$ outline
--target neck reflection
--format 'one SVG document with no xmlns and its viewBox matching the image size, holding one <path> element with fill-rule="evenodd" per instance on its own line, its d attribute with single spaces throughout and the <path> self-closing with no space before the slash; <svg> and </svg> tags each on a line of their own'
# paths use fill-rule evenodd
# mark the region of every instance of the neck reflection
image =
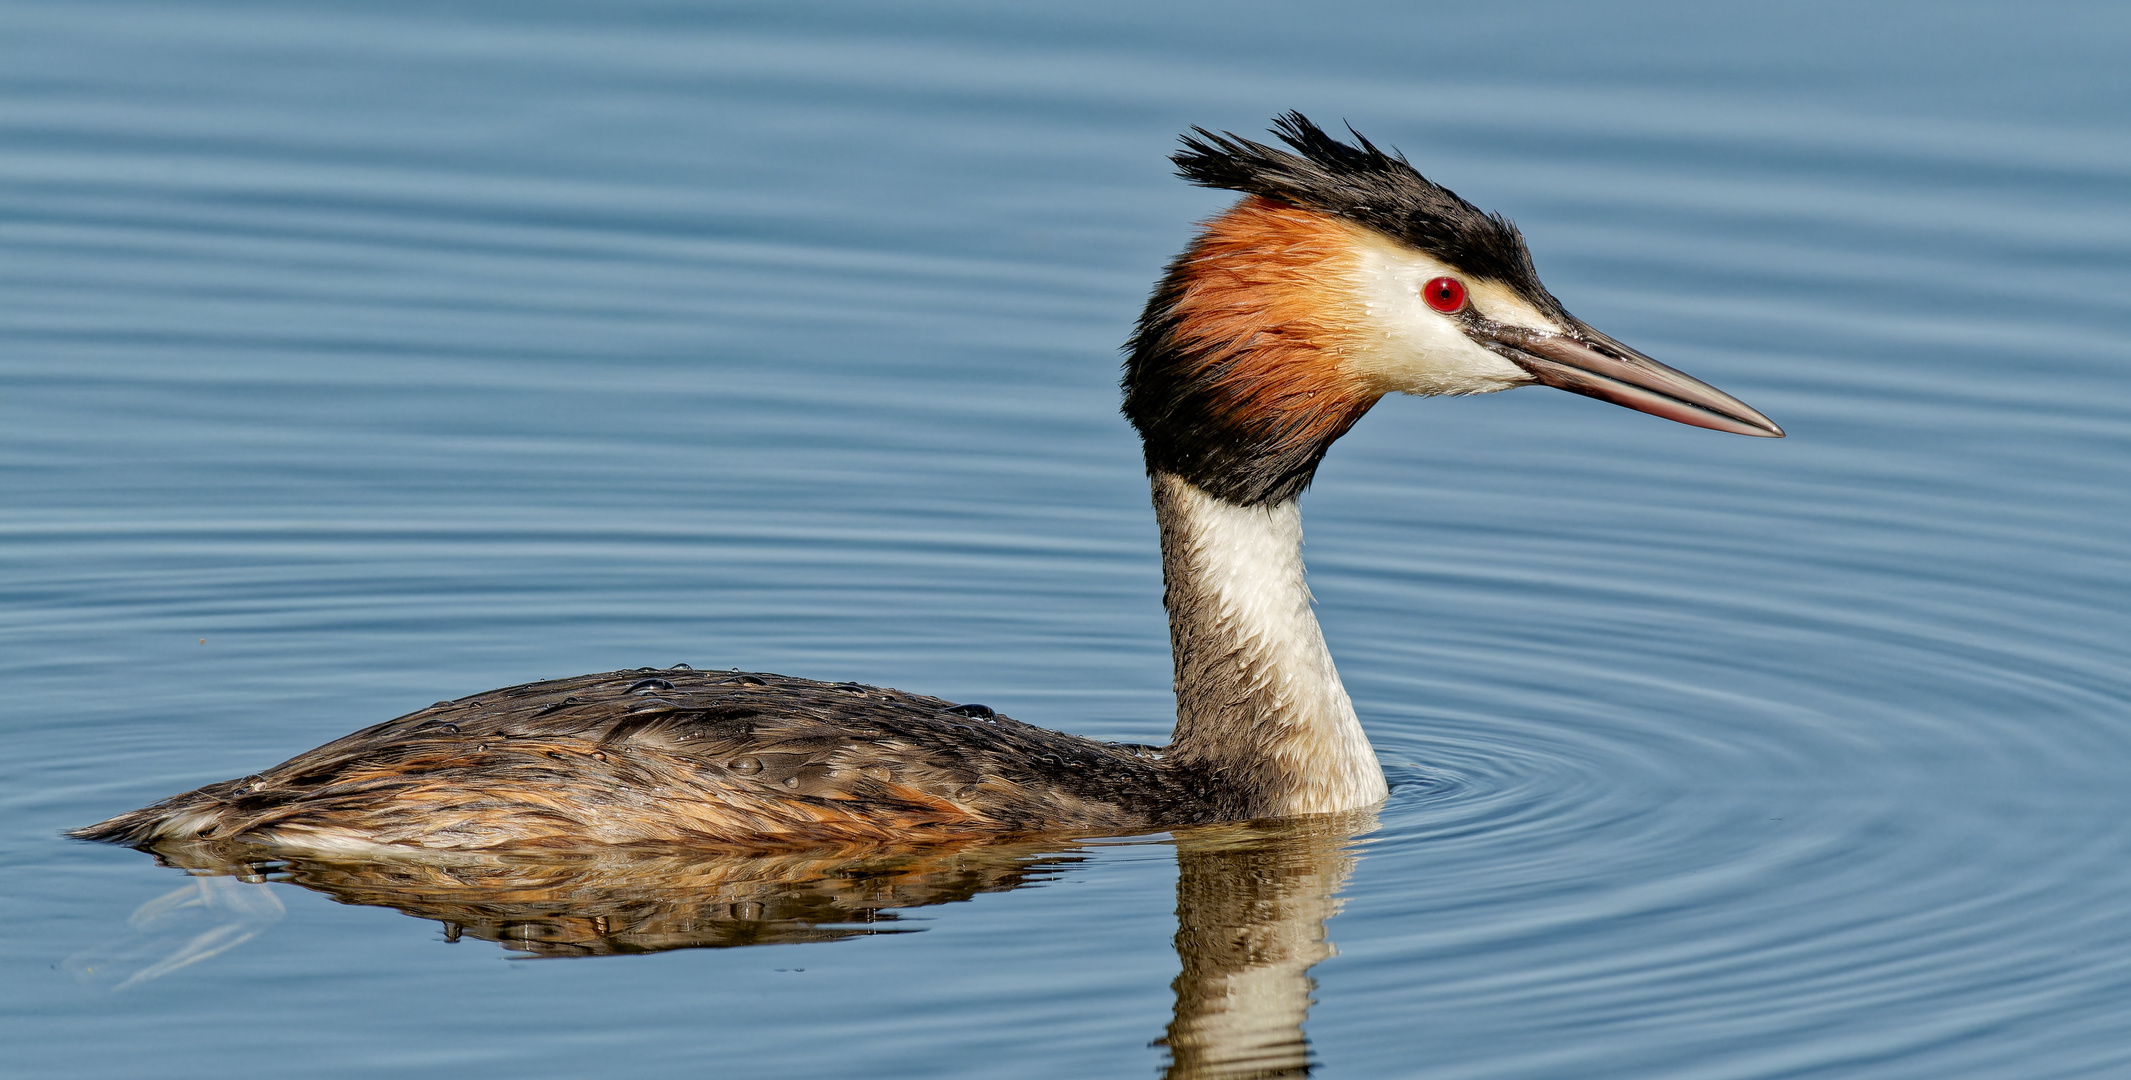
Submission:
<svg viewBox="0 0 2131 1080">
<path fill-rule="evenodd" d="M 1373 811 L 1294 819 L 1277 825 L 1201 830 L 1177 837 L 1179 868 L 1176 949 L 1183 968 L 1175 983 L 1175 1014 L 1163 1041 L 1171 1057 L 1165 1076 L 1171 1080 L 1218 1078 L 1287 1078 L 1307 1076 L 1313 1064 L 1303 1029 L 1315 984 L 1309 970 L 1336 952 L 1324 926 L 1340 905 L 1336 895 L 1355 865 L 1352 841 L 1375 826 Z"/>
</svg>

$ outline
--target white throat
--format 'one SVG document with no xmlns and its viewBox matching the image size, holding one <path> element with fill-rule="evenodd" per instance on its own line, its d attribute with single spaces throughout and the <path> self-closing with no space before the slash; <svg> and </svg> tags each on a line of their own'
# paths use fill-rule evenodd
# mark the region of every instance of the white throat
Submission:
<svg viewBox="0 0 2131 1080">
<path fill-rule="evenodd" d="M 1239 797 L 1238 816 L 1280 816 L 1348 810 L 1373 805 L 1388 794 L 1386 781 L 1327 650 L 1303 574 L 1299 506 L 1293 500 L 1257 507 L 1240 506 L 1214 497 L 1179 477 L 1158 473 L 1153 478 L 1153 497 L 1162 533 L 1165 586 L 1175 660 L 1178 718 L 1170 754 L 1178 764 L 1211 770 Z"/>
</svg>

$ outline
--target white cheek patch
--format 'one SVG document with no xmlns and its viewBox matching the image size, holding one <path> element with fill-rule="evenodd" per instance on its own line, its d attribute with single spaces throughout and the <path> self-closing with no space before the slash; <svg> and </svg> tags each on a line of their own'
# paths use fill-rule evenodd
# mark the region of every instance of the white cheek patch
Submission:
<svg viewBox="0 0 2131 1080">
<path fill-rule="evenodd" d="M 1434 277 L 1451 276 L 1465 283 L 1473 307 L 1491 321 L 1559 333 L 1563 328 L 1498 282 L 1469 277 L 1432 258 L 1355 227 L 1358 256 L 1353 274 L 1354 299 L 1362 315 L 1348 360 L 1349 370 L 1380 391 L 1424 395 L 1490 393 L 1535 381 L 1523 369 L 1472 341 L 1455 320 L 1429 308 L 1422 299 L 1422 286 Z"/>
</svg>

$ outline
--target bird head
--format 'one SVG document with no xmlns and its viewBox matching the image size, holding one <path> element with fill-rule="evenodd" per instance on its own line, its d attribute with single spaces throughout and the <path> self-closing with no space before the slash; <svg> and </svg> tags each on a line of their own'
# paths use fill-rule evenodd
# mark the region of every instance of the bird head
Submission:
<svg viewBox="0 0 2131 1080">
<path fill-rule="evenodd" d="M 1178 475 L 1225 501 L 1251 505 L 1290 499 L 1307 486 L 1326 450 L 1385 393 L 1461 396 L 1541 383 L 1695 426 L 1748 435 L 1780 438 L 1781 428 L 1738 399 L 1643 355 L 1573 317 L 1540 282 L 1516 227 L 1423 177 L 1402 156 L 1382 151 L 1357 133 L 1349 146 L 1292 112 L 1276 121 L 1275 132 L 1291 151 L 1197 128 L 1174 158 L 1183 177 L 1196 184 L 1245 192 L 1239 204 L 1209 222 L 1159 282 L 1127 347 L 1124 412 L 1143 436 L 1149 469 Z"/>
</svg>

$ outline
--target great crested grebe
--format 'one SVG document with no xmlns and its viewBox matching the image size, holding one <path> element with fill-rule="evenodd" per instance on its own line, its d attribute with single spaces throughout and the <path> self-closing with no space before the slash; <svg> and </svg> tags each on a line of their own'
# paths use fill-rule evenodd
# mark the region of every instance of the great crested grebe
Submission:
<svg viewBox="0 0 2131 1080">
<path fill-rule="evenodd" d="M 1699 427 L 1778 438 L 1782 429 L 1739 400 L 1637 353 L 1576 319 L 1540 284 L 1520 233 L 1504 218 L 1484 213 L 1357 134 L 1348 146 L 1292 111 L 1275 122 L 1291 152 L 1197 128 L 1173 159 L 1187 181 L 1245 193 L 1166 268 L 1127 346 L 1123 411 L 1142 437 L 1160 535 L 1178 707 L 1167 747 L 1105 743 L 1022 724 L 984 708 L 860 684 L 833 684 L 774 675 L 642 669 L 516 686 L 444 703 L 346 736 L 258 774 L 211 785 L 76 831 L 75 837 L 136 845 L 202 839 L 326 850 L 387 845 L 466 849 L 644 842 L 776 845 L 941 839 L 1041 832 L 1114 835 L 1193 824 L 1350 810 L 1384 799 L 1388 784 L 1328 654 L 1304 579 L 1298 499 L 1330 445 L 1386 393 L 1475 395 L 1539 382 Z"/>
</svg>

